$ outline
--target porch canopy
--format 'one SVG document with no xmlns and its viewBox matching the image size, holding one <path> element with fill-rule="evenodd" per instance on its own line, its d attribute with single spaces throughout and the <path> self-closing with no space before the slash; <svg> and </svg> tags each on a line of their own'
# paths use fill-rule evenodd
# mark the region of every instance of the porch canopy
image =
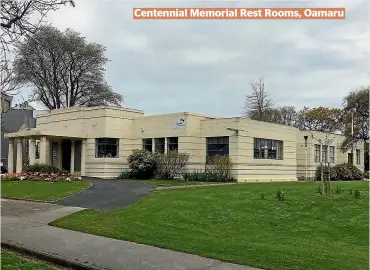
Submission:
<svg viewBox="0 0 370 270">
<path fill-rule="evenodd" d="M 71 151 L 70 172 L 74 174 L 75 144 L 76 141 L 82 141 L 81 152 L 81 175 L 84 175 L 85 171 L 85 159 L 86 143 L 87 133 L 75 131 L 74 132 L 68 131 L 64 131 L 60 129 L 56 130 L 42 130 L 35 128 L 30 128 L 23 124 L 19 131 L 11 133 L 6 133 L 5 135 L 9 140 L 8 163 L 8 172 L 13 173 L 15 168 L 17 173 L 22 171 L 23 161 L 23 143 L 28 141 L 29 150 L 27 151 L 29 156 L 29 164 L 31 165 L 36 163 L 36 140 L 40 140 L 38 162 L 44 164 L 52 164 L 53 152 L 52 142 L 58 143 L 58 147 L 56 151 L 56 160 L 60 169 L 62 169 L 62 140 L 71 140 Z M 16 155 L 16 166 L 14 166 L 15 157 L 14 148 L 14 141 L 17 140 Z"/>
</svg>

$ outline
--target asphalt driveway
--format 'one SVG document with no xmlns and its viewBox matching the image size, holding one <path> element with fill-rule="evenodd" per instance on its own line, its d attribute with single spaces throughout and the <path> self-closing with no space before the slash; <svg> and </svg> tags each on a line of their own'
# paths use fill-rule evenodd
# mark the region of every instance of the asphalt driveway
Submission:
<svg viewBox="0 0 370 270">
<path fill-rule="evenodd" d="M 137 201 L 148 194 L 153 190 L 150 186 L 140 182 L 123 180 L 108 180 L 84 177 L 83 179 L 93 183 L 93 186 L 82 192 L 54 202 L 56 204 L 67 206 L 81 207 L 100 210 L 109 211 L 127 206 Z"/>
</svg>

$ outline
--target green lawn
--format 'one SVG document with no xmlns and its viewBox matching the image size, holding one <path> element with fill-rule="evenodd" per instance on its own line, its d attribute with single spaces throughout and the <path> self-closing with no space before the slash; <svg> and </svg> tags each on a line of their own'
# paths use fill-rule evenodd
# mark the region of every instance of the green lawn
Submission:
<svg viewBox="0 0 370 270">
<path fill-rule="evenodd" d="M 317 182 L 276 183 L 261 183 L 238 185 L 203 187 L 184 189 L 155 191 L 147 197 L 128 207 L 116 211 L 108 212 L 85 210 L 57 220 L 52 225 L 73 230 L 167 248 L 246 265 L 268 269 L 322 269 L 345 270 L 367 268 L 369 264 L 368 248 L 369 238 L 369 182 L 358 181 L 354 182 L 333 182 L 333 189 L 342 187 L 342 193 L 323 197 L 316 193 Z M 278 190 L 283 190 L 286 195 L 285 201 L 277 201 L 275 195 Z M 356 200 L 353 195 L 357 188 L 361 193 L 361 198 Z M 265 198 L 261 200 L 261 193 L 265 193 Z M 349 189 L 354 190 L 351 195 Z"/>
<path fill-rule="evenodd" d="M 58 182 L 30 181 L 5 181 L 1 183 L 1 195 L 11 198 L 27 199 L 42 200 L 50 201 L 60 199 L 67 196 L 75 193 L 85 189 L 90 186 L 90 183 L 85 181 Z"/>
<path fill-rule="evenodd" d="M 49 270 L 56 269 L 49 266 L 47 264 L 32 260 L 33 259 L 27 258 L 13 252 L 1 250 L 1 269 L 8 270 L 19 270 L 17 269 L 26 270 Z"/>
<path fill-rule="evenodd" d="M 146 183 L 152 186 L 157 187 L 161 187 L 178 186 L 197 185 L 212 184 L 216 184 L 216 182 L 203 182 L 193 181 L 175 180 L 134 180 L 136 181 Z"/>
</svg>

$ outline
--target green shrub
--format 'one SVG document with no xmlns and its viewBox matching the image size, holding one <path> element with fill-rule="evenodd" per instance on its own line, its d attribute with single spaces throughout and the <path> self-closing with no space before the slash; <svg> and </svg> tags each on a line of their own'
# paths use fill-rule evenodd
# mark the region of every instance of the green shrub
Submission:
<svg viewBox="0 0 370 270">
<path fill-rule="evenodd" d="M 220 175 L 211 172 L 207 172 L 199 170 L 200 171 L 196 170 L 192 172 L 187 172 L 183 174 L 183 177 L 185 181 L 189 181 L 208 182 L 236 182 L 236 180 L 235 179 L 231 177 L 228 179 L 222 179 L 218 178 L 219 176 Z"/>
<path fill-rule="evenodd" d="M 364 178 L 367 179 L 369 179 L 369 171 L 366 171 L 364 174 Z"/>
<path fill-rule="evenodd" d="M 207 164 L 206 165 L 205 172 L 213 174 L 215 181 L 220 182 L 226 182 L 231 181 L 229 180 L 233 178 L 231 176 L 231 172 L 233 165 L 233 164 L 229 156 L 214 156 L 209 159 Z"/>
<path fill-rule="evenodd" d="M 133 150 L 133 151 L 128 158 L 129 167 L 131 175 L 133 179 L 150 179 L 154 178 L 155 172 L 157 168 L 157 158 L 156 154 L 154 154 L 148 151 L 144 150 Z"/>
<path fill-rule="evenodd" d="M 118 179 L 131 179 L 133 178 L 132 175 L 131 171 L 124 171 L 123 173 L 122 171 L 118 177 Z"/>
<path fill-rule="evenodd" d="M 276 198 L 280 201 L 286 200 L 285 199 L 285 193 L 282 191 L 278 191 L 276 194 Z"/>
<path fill-rule="evenodd" d="M 58 168 L 51 165 L 43 164 L 39 164 L 37 163 L 33 165 L 29 165 L 25 167 L 24 171 L 30 173 L 35 173 L 35 172 L 51 174 L 68 174 L 69 172 L 65 170 L 61 170 Z"/>
<path fill-rule="evenodd" d="M 334 166 L 330 168 L 330 178 L 332 181 L 349 180 L 362 180 L 363 176 L 363 174 L 356 166 L 348 164 L 349 163 L 342 163 L 344 164 L 339 164 Z M 322 166 L 320 165 L 316 170 L 315 176 L 317 180 L 321 180 L 321 170 Z M 329 169 L 327 166 L 323 166 L 324 172 L 324 180 L 328 180 Z"/>
<path fill-rule="evenodd" d="M 189 155 L 185 153 L 180 153 L 176 151 L 171 151 L 166 154 L 158 154 L 157 157 L 157 168 L 155 172 L 156 178 L 161 179 L 167 179 L 171 180 L 179 176 L 181 171 L 185 168 L 188 163 L 189 157 Z"/>
<path fill-rule="evenodd" d="M 352 189 L 350 189 L 349 192 L 350 195 L 354 194 L 353 193 Z"/>
<path fill-rule="evenodd" d="M 265 198 L 265 194 L 263 193 L 262 194 L 261 192 L 260 197 L 262 200 Z"/>
</svg>

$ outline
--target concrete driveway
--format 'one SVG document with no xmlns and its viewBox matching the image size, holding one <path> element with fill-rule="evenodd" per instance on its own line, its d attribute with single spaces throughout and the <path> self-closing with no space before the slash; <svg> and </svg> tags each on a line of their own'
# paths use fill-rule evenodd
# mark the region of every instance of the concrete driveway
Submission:
<svg viewBox="0 0 370 270">
<path fill-rule="evenodd" d="M 140 182 L 123 180 L 108 180 L 84 177 L 83 179 L 93 183 L 93 186 L 82 192 L 54 202 L 55 204 L 67 206 L 80 207 L 100 210 L 109 211 L 121 208 L 129 205 L 137 201 L 148 194 L 153 190 L 150 186 Z"/>
</svg>

